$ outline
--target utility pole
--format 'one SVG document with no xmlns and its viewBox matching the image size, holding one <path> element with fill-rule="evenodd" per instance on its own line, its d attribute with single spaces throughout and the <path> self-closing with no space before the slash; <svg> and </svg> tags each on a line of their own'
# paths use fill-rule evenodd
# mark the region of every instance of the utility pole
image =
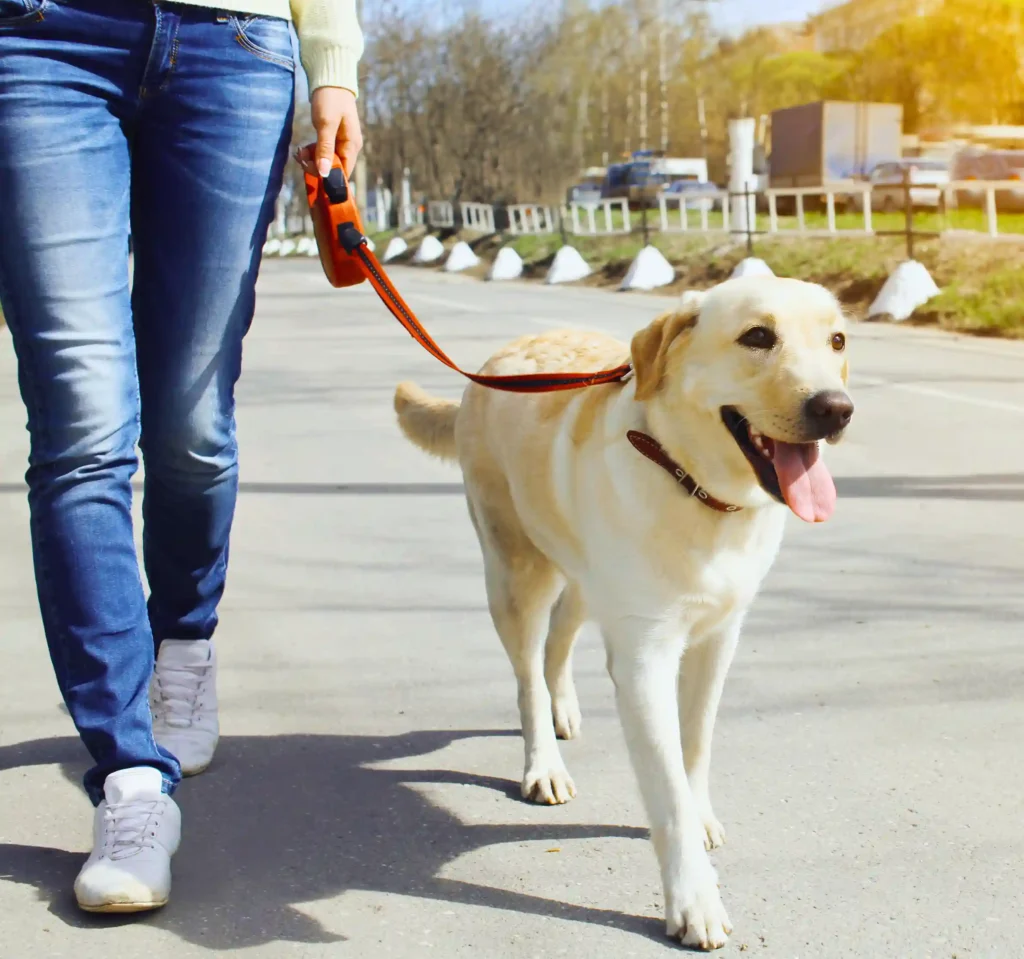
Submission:
<svg viewBox="0 0 1024 959">
<path fill-rule="evenodd" d="M 648 67 L 647 63 L 648 51 L 648 19 L 641 20 L 640 39 L 641 43 L 640 50 L 641 61 L 639 75 L 639 135 L 641 152 L 647 150 L 648 122 L 647 90 L 648 82 Z"/>
<path fill-rule="evenodd" d="M 664 0 L 659 0 L 657 33 L 658 37 L 658 61 L 660 112 L 660 148 L 664 155 L 668 156 L 669 142 L 668 80 L 665 37 L 666 21 Z"/>
<path fill-rule="evenodd" d="M 356 201 L 359 208 L 365 215 L 367 208 L 368 196 L 366 151 L 367 145 L 364 139 L 363 148 L 357 158 L 355 171 Z M 360 26 L 365 32 L 365 25 L 363 19 L 363 13 L 364 7 L 363 0 L 356 0 L 357 15 Z M 366 110 L 362 111 L 361 123 L 367 122 Z"/>
</svg>

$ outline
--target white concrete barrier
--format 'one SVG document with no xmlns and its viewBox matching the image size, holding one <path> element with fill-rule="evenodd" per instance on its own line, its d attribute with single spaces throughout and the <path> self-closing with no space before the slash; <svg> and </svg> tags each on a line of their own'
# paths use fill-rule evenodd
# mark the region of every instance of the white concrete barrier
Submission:
<svg viewBox="0 0 1024 959">
<path fill-rule="evenodd" d="M 452 203 L 447 201 L 429 201 L 427 208 L 427 221 L 428 225 L 434 228 L 454 228 L 454 209 Z"/>
<path fill-rule="evenodd" d="M 625 277 L 620 285 L 620 290 L 648 290 L 667 285 L 675 280 L 675 269 L 655 246 L 649 245 L 643 248 L 634 259 Z"/>
<path fill-rule="evenodd" d="M 416 250 L 413 256 L 413 262 L 420 263 L 430 263 L 435 262 L 444 255 L 444 248 L 440 241 L 432 235 L 428 235 L 423 238 Z"/>
<path fill-rule="evenodd" d="M 488 276 L 488 280 L 509 280 L 518 278 L 522 275 L 524 266 L 522 259 L 516 251 L 510 247 L 504 247 L 499 250 L 494 262 L 491 267 Z"/>
<path fill-rule="evenodd" d="M 279 255 L 283 257 L 290 256 L 296 252 L 297 248 L 297 242 L 291 238 L 286 238 L 281 241 Z"/>
<path fill-rule="evenodd" d="M 468 202 L 461 202 L 460 207 L 463 228 L 487 235 L 495 233 L 495 227 L 494 208 L 488 204 Z"/>
<path fill-rule="evenodd" d="M 557 252 L 546 276 L 545 283 L 554 284 L 578 281 L 590 275 L 591 269 L 578 251 L 572 247 L 567 245 L 560 248 Z"/>
<path fill-rule="evenodd" d="M 263 256 L 275 256 L 280 254 L 281 246 L 281 241 L 275 237 L 271 237 L 265 244 L 263 250 Z"/>
<path fill-rule="evenodd" d="M 885 317 L 898 322 L 908 319 L 915 310 L 940 292 L 925 266 L 917 261 L 909 260 L 901 263 L 889 277 L 867 311 L 868 320 Z"/>
<path fill-rule="evenodd" d="M 383 256 L 383 262 L 387 263 L 395 259 L 406 252 L 408 248 L 407 242 L 400 236 L 395 236 L 390 239 Z"/>
<path fill-rule="evenodd" d="M 736 264 L 731 274 L 731 278 L 736 278 L 748 276 L 773 276 L 774 274 L 770 267 L 761 259 L 754 257 L 748 257 Z"/>
<path fill-rule="evenodd" d="M 453 247 L 448 256 L 444 266 L 445 272 L 460 272 L 471 267 L 478 265 L 480 261 L 466 241 L 460 241 Z"/>
</svg>

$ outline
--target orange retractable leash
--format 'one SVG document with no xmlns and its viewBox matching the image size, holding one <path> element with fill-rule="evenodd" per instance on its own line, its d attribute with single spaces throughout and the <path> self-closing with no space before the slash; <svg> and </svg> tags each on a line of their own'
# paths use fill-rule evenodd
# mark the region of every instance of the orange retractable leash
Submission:
<svg viewBox="0 0 1024 959">
<path fill-rule="evenodd" d="M 429 335 L 397 291 L 368 247 L 355 201 L 340 159 L 335 155 L 331 172 L 327 178 L 305 173 L 305 182 L 322 266 L 329 281 L 335 287 L 354 286 L 368 279 L 386 307 L 413 338 L 439 361 L 477 384 L 500 390 L 529 393 L 559 391 L 615 382 L 625 377 L 632 367 L 628 364 L 596 372 L 539 373 L 499 376 L 470 373 L 457 366 Z"/>
</svg>

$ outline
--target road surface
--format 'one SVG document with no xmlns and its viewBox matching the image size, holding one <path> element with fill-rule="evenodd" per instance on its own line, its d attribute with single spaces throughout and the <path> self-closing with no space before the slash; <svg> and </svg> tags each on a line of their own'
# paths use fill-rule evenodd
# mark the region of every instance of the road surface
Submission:
<svg viewBox="0 0 1024 959">
<path fill-rule="evenodd" d="M 311 261 L 267 262 L 239 394 L 242 488 L 219 644 L 222 740 L 213 768 L 178 791 L 185 829 L 171 905 L 144 918 L 95 918 L 77 912 L 69 889 L 89 844 L 90 810 L 77 784 L 85 763 L 52 679 L 35 603 L 22 479 L 27 446 L 8 336 L 0 334 L 0 677 L 0 954 L 4 957 L 375 957 L 657 957 L 674 952 L 662 933 L 660 885 L 597 636 L 588 628 L 576 657 L 584 736 L 563 749 L 581 795 L 564 808 L 534 808 L 517 798 L 522 759 L 512 675 L 486 611 L 479 555 L 454 469 L 430 460 L 399 437 L 390 408 L 394 384 L 409 376 L 441 394 L 458 395 L 460 380 L 420 351 L 365 288 L 334 292 Z M 830 454 L 841 495 L 836 518 L 820 529 L 791 522 L 783 552 L 751 616 L 724 698 L 713 765 L 712 795 L 729 840 L 714 856 L 735 932 L 724 954 L 783 959 L 1017 957 L 1024 955 L 1024 587 L 1024 348 L 873 324 L 853 330 L 851 349 L 856 417 L 847 441 Z M 444 346 L 470 366 L 514 334 L 557 325 L 591 326 L 630 336 L 671 300 L 588 290 L 492 284 L 399 268 L 400 288 Z"/>
</svg>

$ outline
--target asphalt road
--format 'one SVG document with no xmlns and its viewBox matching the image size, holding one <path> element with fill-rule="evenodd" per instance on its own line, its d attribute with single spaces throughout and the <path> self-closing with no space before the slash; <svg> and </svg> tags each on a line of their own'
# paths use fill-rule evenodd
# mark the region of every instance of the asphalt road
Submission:
<svg viewBox="0 0 1024 959">
<path fill-rule="evenodd" d="M 220 632 L 222 741 L 214 767 L 179 790 L 185 829 L 170 906 L 142 919 L 96 919 L 76 912 L 69 889 L 89 843 L 90 809 L 77 784 L 85 763 L 52 679 L 35 603 L 22 481 L 27 444 L 8 336 L 0 339 L 0 957 L 295 957 L 654 957 L 674 951 L 663 935 L 660 887 L 597 636 L 588 630 L 576 657 L 584 736 L 563 749 L 581 795 L 564 808 L 536 808 L 517 798 L 522 759 L 513 678 L 486 611 L 479 556 L 454 469 L 428 459 L 401 439 L 390 412 L 393 385 L 408 376 L 441 393 L 457 395 L 461 382 L 417 348 L 366 289 L 331 291 L 313 261 L 272 261 L 266 265 L 239 398 L 243 485 Z M 724 695 L 711 790 L 729 842 L 714 855 L 735 932 L 724 954 L 790 959 L 1024 957 L 1024 589 L 1024 348 L 873 324 L 854 329 L 851 354 L 857 414 L 848 440 L 829 456 L 841 493 L 836 517 L 820 529 L 791 522 L 781 557 L 751 617 Z M 521 331 L 571 324 L 630 334 L 669 302 L 653 297 L 479 282 L 406 269 L 394 271 L 403 291 L 441 342 L 468 365 Z"/>
</svg>

